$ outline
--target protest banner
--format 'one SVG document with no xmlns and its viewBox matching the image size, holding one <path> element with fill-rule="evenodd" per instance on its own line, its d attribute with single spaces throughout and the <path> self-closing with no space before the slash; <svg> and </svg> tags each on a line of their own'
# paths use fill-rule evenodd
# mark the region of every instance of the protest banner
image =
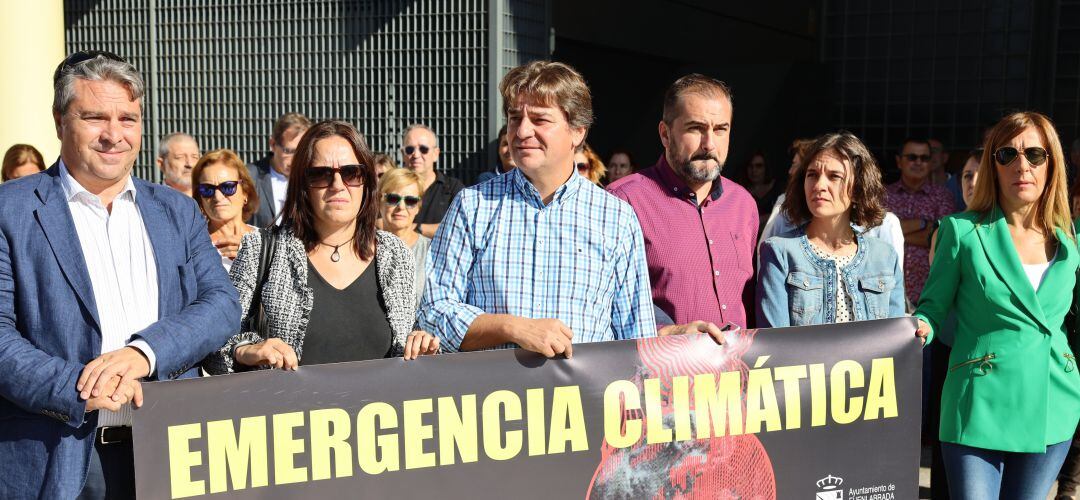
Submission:
<svg viewBox="0 0 1080 500">
<path fill-rule="evenodd" d="M 136 412 L 134 435 L 137 488 L 140 498 L 184 498 L 206 496 L 225 498 L 675 498 L 680 497 L 821 500 L 869 500 L 918 498 L 921 355 L 912 318 L 729 333 L 724 347 L 703 334 L 576 345 L 572 359 L 550 359 L 517 349 L 431 356 L 408 362 L 396 359 L 301 367 L 297 372 L 265 371 L 145 385 L 146 406 Z"/>
</svg>

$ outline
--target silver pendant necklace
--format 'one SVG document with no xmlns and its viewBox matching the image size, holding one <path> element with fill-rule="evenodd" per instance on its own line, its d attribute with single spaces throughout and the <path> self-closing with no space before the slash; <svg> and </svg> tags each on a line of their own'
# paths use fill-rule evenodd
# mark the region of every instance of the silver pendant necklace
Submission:
<svg viewBox="0 0 1080 500">
<path fill-rule="evenodd" d="M 353 241 L 354 237 L 348 240 L 337 245 L 333 245 L 322 242 L 318 243 L 327 247 L 332 247 L 333 251 L 330 256 L 330 260 L 336 263 L 340 261 L 341 257 L 339 252 L 339 248 L 344 245 Z"/>
</svg>

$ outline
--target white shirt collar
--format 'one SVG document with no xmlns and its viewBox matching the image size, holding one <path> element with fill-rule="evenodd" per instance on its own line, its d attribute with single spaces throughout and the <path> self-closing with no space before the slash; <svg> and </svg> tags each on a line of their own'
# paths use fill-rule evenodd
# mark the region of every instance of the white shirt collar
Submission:
<svg viewBox="0 0 1080 500">
<path fill-rule="evenodd" d="M 59 167 L 61 174 L 61 184 L 65 194 L 65 198 L 70 201 L 84 193 L 86 193 L 82 196 L 89 196 L 95 199 L 99 199 L 98 195 L 93 195 L 72 176 L 66 167 L 64 162 L 61 158 L 59 161 Z M 130 191 L 130 199 L 134 201 L 137 192 L 130 174 L 128 174 L 126 180 L 125 187 L 118 195 L 119 198 Z"/>
<path fill-rule="evenodd" d="M 269 170 L 270 170 L 270 174 L 272 179 L 279 182 L 286 183 L 288 182 L 288 178 L 279 172 L 271 166 Z"/>
</svg>

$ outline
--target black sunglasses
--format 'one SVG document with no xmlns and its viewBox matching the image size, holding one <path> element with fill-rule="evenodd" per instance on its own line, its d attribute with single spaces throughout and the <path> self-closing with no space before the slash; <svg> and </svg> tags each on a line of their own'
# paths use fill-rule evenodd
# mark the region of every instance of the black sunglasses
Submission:
<svg viewBox="0 0 1080 500">
<path fill-rule="evenodd" d="M 1044 164 L 1050 155 L 1044 148 L 1038 147 L 1033 147 L 1025 148 L 1022 152 L 1014 148 L 1009 146 L 1000 148 L 994 152 L 995 161 L 1002 166 L 1006 166 L 1010 164 L 1022 153 L 1025 158 L 1031 165 L 1038 166 Z"/>
<path fill-rule="evenodd" d="M 317 188 L 323 188 L 330 187 L 334 181 L 335 174 L 340 174 L 342 182 L 347 186 L 358 187 L 364 185 L 363 172 L 364 166 L 357 164 L 355 165 L 343 165 L 339 167 L 330 167 L 324 166 L 310 167 L 305 170 L 305 177 L 308 187 Z"/>
<path fill-rule="evenodd" d="M 913 162 L 920 161 L 926 163 L 931 160 L 931 156 L 929 155 L 905 154 L 901 156 L 908 161 Z"/>
<path fill-rule="evenodd" d="M 196 188 L 197 194 L 202 198 L 213 198 L 216 190 L 219 190 L 224 196 L 229 197 L 235 195 L 239 182 L 237 181 L 227 181 L 216 185 L 207 183 L 200 183 Z"/>
<path fill-rule="evenodd" d="M 405 146 L 403 149 L 404 155 L 408 156 L 412 155 L 418 148 L 421 155 L 427 155 L 431 149 L 426 145 L 421 145 L 419 146 Z"/>
<path fill-rule="evenodd" d="M 97 50 L 84 50 L 73 53 L 68 56 L 59 64 L 54 73 L 54 83 L 57 81 L 62 73 L 78 65 L 95 58 L 99 57 L 103 57 L 110 60 L 123 63 L 128 63 L 125 59 L 109 51 Z"/>
<path fill-rule="evenodd" d="M 585 162 L 580 162 L 575 164 L 576 169 L 579 171 L 588 171 L 589 169 L 589 164 Z"/>
<path fill-rule="evenodd" d="M 386 193 L 383 197 L 384 203 L 388 206 L 399 206 L 403 201 L 407 208 L 415 208 L 420 202 L 422 199 L 416 196 L 402 195 L 395 193 Z"/>
</svg>

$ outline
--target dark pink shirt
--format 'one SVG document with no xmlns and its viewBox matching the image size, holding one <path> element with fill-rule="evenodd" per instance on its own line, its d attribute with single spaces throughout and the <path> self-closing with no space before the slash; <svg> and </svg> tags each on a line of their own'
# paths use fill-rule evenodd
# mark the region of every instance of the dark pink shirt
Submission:
<svg viewBox="0 0 1080 500">
<path fill-rule="evenodd" d="M 757 209 L 754 199 L 743 187 L 724 177 L 714 181 L 714 188 L 700 208 L 686 183 L 672 171 L 665 158 L 661 158 L 658 164 L 611 184 L 608 190 L 633 206 L 642 228 L 654 303 L 679 324 L 697 320 L 710 321 L 720 325 L 728 321 L 747 328 L 747 311 L 745 306 L 753 296 L 753 255 L 758 223 Z"/>
<path fill-rule="evenodd" d="M 955 212 L 954 199 L 948 189 L 926 182 L 919 190 L 911 191 L 904 187 L 901 180 L 886 186 L 886 207 L 900 219 L 924 219 L 929 221 L 938 220 L 951 213 Z M 909 301 L 913 304 L 917 304 L 929 272 L 929 248 L 905 243 L 903 268 L 905 283 L 905 292 Z"/>
</svg>

